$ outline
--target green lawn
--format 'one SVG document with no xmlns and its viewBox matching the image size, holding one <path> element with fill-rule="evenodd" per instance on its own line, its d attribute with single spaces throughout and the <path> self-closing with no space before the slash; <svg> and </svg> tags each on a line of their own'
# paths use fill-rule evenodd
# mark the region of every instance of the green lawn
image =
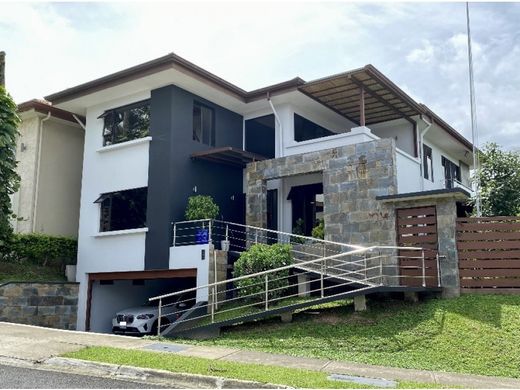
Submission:
<svg viewBox="0 0 520 390">
<path fill-rule="evenodd" d="M 136 350 L 127 350 L 104 347 L 89 347 L 78 351 L 65 354 L 66 357 L 115 364 L 146 368 L 159 369 L 175 372 L 216 376 L 235 379 L 255 381 L 265 383 L 272 383 L 300 388 L 370 388 L 354 383 L 328 380 L 325 373 L 307 370 L 234 362 L 218 361 L 207 359 L 175 355 L 170 353 L 153 352 Z M 399 382 L 399 388 L 440 388 L 436 385 L 411 382 Z"/>
<path fill-rule="evenodd" d="M 21 263 L 0 261 L 0 284 L 10 281 L 62 281 L 66 280 L 64 273 L 57 267 L 51 267 L 47 266 L 45 267 L 27 263 Z"/>
<path fill-rule="evenodd" d="M 180 342 L 231 347 L 302 356 L 407 368 L 434 370 L 520 378 L 520 296 L 508 295 L 464 295 L 459 298 L 450 300 L 434 299 L 414 304 L 401 301 L 369 301 L 369 312 L 354 314 L 352 305 L 338 306 L 338 303 L 296 314 L 292 323 L 284 325 L 276 318 L 224 329 L 220 338 L 206 341 L 174 340 Z"/>
</svg>

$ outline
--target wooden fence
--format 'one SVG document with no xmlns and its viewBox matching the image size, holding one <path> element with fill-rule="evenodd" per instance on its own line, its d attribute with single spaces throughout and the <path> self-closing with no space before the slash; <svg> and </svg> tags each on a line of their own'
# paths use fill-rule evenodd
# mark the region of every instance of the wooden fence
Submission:
<svg viewBox="0 0 520 390">
<path fill-rule="evenodd" d="M 469 290 L 477 289 L 487 291 L 491 289 L 498 291 L 514 288 L 520 289 L 520 217 L 488 217 L 484 218 L 457 218 L 457 242 L 459 262 L 460 289 Z"/>
</svg>

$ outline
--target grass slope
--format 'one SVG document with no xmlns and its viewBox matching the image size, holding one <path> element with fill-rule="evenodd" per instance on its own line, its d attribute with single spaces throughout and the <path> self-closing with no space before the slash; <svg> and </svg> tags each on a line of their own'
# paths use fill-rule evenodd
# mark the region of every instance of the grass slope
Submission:
<svg viewBox="0 0 520 390">
<path fill-rule="evenodd" d="M 416 304 L 399 301 L 370 302 L 370 311 L 363 313 L 354 313 L 352 306 L 331 305 L 295 315 L 293 322 L 289 324 L 282 324 L 276 319 L 243 325 L 225 330 L 218 339 L 197 342 L 186 340 L 182 342 L 232 347 L 293 355 L 398 367 L 520 378 L 520 296 L 506 295 L 464 295 L 459 298 L 449 300 L 433 299 Z"/>
<path fill-rule="evenodd" d="M 0 261 L 0 283 L 11 281 L 64 281 L 66 279 L 62 272 L 57 268 L 39 266 L 27 263 L 13 263 Z"/>
<path fill-rule="evenodd" d="M 307 370 L 234 362 L 218 361 L 207 359 L 175 355 L 170 353 L 154 352 L 103 347 L 89 347 L 78 351 L 65 354 L 64 357 L 115 364 L 146 368 L 159 369 L 174 372 L 215 376 L 235 379 L 255 381 L 265 383 L 272 383 L 290 386 L 298 388 L 370 388 L 370 386 L 364 386 L 354 383 L 328 380 L 326 373 Z M 412 382 L 399 382 L 399 388 L 440 388 L 434 384 L 424 384 Z"/>
</svg>

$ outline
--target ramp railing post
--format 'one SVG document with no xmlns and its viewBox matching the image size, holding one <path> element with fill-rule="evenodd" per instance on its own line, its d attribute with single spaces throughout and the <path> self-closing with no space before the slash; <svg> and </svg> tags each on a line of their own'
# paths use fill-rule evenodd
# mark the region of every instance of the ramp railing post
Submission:
<svg viewBox="0 0 520 390">
<path fill-rule="evenodd" d="M 211 289 L 211 298 L 210 303 L 211 301 L 210 309 L 211 319 L 211 323 L 214 323 L 215 307 L 215 288 L 214 285 Z"/>
<path fill-rule="evenodd" d="M 423 249 L 422 251 L 421 259 L 422 269 L 422 286 L 425 287 L 426 287 L 426 280 L 425 263 L 425 254 Z"/>
<path fill-rule="evenodd" d="M 212 241 L 212 220 L 210 220 L 209 223 L 208 241 L 211 245 Z"/>
<path fill-rule="evenodd" d="M 268 300 L 269 289 L 268 285 L 269 281 L 268 279 L 268 275 L 266 273 L 265 278 L 265 310 L 267 311 L 269 307 Z"/>
<path fill-rule="evenodd" d="M 173 228 L 173 247 L 177 246 L 176 245 L 176 223 L 172 222 Z"/>
<path fill-rule="evenodd" d="M 324 281 L 325 265 L 325 261 L 326 260 L 322 259 L 321 264 L 321 271 L 320 282 L 321 298 L 325 297 L 324 296 Z"/>
<path fill-rule="evenodd" d="M 157 336 L 159 336 L 160 338 L 161 332 L 161 325 L 162 307 L 162 299 L 159 299 L 158 312 L 158 319 Z"/>
<path fill-rule="evenodd" d="M 378 252 L 379 262 L 379 266 L 380 282 L 381 287 L 383 284 L 383 257 L 382 259 L 381 251 Z"/>
<path fill-rule="evenodd" d="M 440 263 L 440 257 L 438 253 L 436 254 L 436 258 L 437 276 L 437 281 L 438 287 L 441 287 L 441 280 Z"/>
</svg>

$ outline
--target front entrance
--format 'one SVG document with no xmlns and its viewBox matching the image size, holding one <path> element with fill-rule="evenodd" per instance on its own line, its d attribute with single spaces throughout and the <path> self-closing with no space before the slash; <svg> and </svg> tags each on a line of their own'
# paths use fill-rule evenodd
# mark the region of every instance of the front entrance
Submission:
<svg viewBox="0 0 520 390">
<path fill-rule="evenodd" d="M 323 183 L 317 183 L 315 184 L 311 184 L 292 187 L 288 195 L 287 199 L 291 201 L 292 207 L 292 233 L 311 237 L 313 228 L 323 219 Z"/>
<path fill-rule="evenodd" d="M 396 209 L 397 233 L 397 240 L 398 246 L 407 246 L 420 247 L 424 249 L 425 275 L 426 286 L 431 287 L 436 287 L 438 282 L 437 265 L 438 244 L 437 227 L 437 217 L 436 206 L 429 206 L 427 207 L 406 208 Z M 401 285 L 414 286 L 421 286 L 423 282 L 421 254 L 416 251 L 399 250 L 399 266 L 400 276 L 399 280 Z"/>
</svg>

